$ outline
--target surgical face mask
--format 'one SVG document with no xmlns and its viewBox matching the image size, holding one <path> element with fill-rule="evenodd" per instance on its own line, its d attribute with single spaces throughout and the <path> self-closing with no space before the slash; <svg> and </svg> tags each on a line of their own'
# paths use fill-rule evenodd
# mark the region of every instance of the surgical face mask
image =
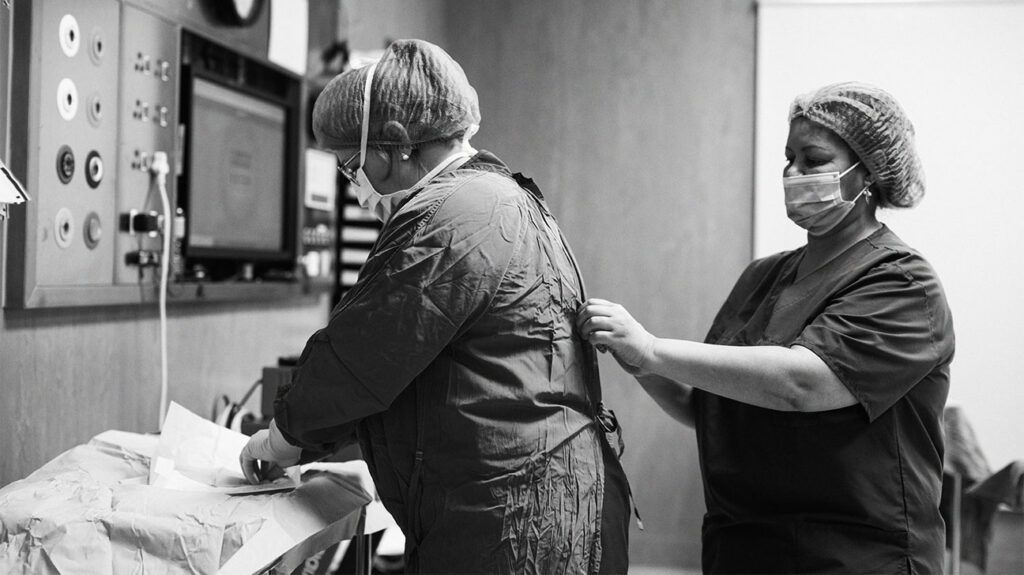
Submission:
<svg viewBox="0 0 1024 575">
<path fill-rule="evenodd" d="M 472 155 L 464 151 L 460 151 L 450 155 L 427 173 L 411 187 L 387 194 L 382 194 L 376 191 L 361 168 L 357 171 L 357 184 L 354 191 L 360 205 L 370 211 L 380 221 L 386 223 L 406 198 L 426 185 L 436 176 L 445 169 L 459 160 L 468 159 Z"/>
<path fill-rule="evenodd" d="M 866 185 L 851 201 L 842 198 L 841 178 L 861 163 L 859 161 L 843 172 L 831 172 L 788 177 L 783 177 L 783 184 L 788 217 L 799 226 L 806 229 L 811 236 L 823 236 L 833 229 L 848 215 L 862 194 L 870 197 L 871 193 Z"/>
<path fill-rule="evenodd" d="M 461 150 L 450 155 L 429 171 L 411 187 L 388 194 L 380 194 L 370 182 L 364 170 L 367 149 L 369 117 L 372 80 L 377 64 L 373 63 L 368 72 L 364 89 L 363 112 L 360 147 L 360 163 L 357 172 L 357 181 L 354 192 L 360 205 L 371 212 L 380 221 L 386 223 L 400 204 L 414 192 L 423 187 L 438 174 L 456 161 L 471 157 L 477 151 L 469 145 L 469 140 L 480 126 L 473 124 L 463 137 Z"/>
</svg>

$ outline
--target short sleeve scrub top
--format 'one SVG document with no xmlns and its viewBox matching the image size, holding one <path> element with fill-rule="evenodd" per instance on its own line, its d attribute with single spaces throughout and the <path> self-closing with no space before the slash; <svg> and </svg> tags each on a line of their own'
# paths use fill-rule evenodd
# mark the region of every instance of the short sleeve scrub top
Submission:
<svg viewBox="0 0 1024 575">
<path fill-rule="evenodd" d="M 703 566 L 705 573 L 942 573 L 944 524 L 939 512 L 943 450 L 940 421 L 949 386 L 949 365 L 954 353 L 953 323 L 940 282 L 929 264 L 885 226 L 798 281 L 795 274 L 805 248 L 754 261 L 743 273 L 716 318 L 705 341 L 712 344 L 802 346 L 819 355 L 858 401 L 854 406 L 816 413 L 787 412 L 755 407 L 698 390 L 694 392 L 696 427 L 707 509 L 703 527 Z"/>
</svg>

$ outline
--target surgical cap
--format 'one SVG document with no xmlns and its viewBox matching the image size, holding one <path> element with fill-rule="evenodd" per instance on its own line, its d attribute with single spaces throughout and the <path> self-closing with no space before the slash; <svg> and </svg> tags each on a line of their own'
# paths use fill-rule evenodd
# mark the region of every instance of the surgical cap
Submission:
<svg viewBox="0 0 1024 575">
<path fill-rule="evenodd" d="M 831 130 L 847 143 L 874 177 L 873 189 L 877 192 L 880 205 L 884 207 L 911 207 L 921 199 L 925 192 L 921 165 L 914 145 L 914 128 L 902 108 L 890 94 L 876 87 L 861 83 L 850 82 L 830 85 L 796 98 L 790 107 L 789 122 L 801 116 Z"/>
<path fill-rule="evenodd" d="M 418 144 L 460 137 L 471 127 L 480 124 L 480 115 L 477 94 L 468 81 L 463 70 L 447 53 L 437 46 L 421 40 L 397 40 L 389 45 L 374 71 L 371 87 L 368 145 L 386 147 Z M 317 99 L 313 112 L 313 130 L 319 144 L 328 149 L 360 146 L 366 76 L 372 68 L 369 66 L 344 72 L 332 79 Z M 404 127 L 410 139 L 403 141 L 395 138 L 394 130 L 385 130 L 388 125 Z"/>
</svg>

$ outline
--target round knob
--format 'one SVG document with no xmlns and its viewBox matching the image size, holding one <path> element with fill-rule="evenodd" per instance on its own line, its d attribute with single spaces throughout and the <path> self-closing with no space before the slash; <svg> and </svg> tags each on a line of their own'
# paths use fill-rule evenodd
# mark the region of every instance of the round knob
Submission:
<svg viewBox="0 0 1024 575">
<path fill-rule="evenodd" d="M 95 248 L 99 244 L 103 231 L 101 221 L 98 215 L 94 211 L 87 216 L 84 227 L 85 241 L 86 245 L 91 249 Z"/>
</svg>

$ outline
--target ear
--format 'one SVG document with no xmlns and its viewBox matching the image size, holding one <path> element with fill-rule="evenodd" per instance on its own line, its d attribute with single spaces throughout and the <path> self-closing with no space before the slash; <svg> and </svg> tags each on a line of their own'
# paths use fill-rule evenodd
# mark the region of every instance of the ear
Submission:
<svg viewBox="0 0 1024 575">
<path fill-rule="evenodd" d="M 383 125 L 382 134 L 383 139 L 392 144 L 396 144 L 402 148 L 411 144 L 410 139 L 407 131 L 403 125 L 396 121 L 392 120 Z"/>
<path fill-rule="evenodd" d="M 862 181 L 865 186 L 871 186 L 874 184 L 875 178 L 869 169 L 862 162 L 861 167 L 863 171 Z"/>
<path fill-rule="evenodd" d="M 402 124 L 393 120 L 386 123 L 382 130 L 382 135 L 386 141 L 400 145 L 396 148 L 398 158 L 402 161 L 408 161 L 412 152 L 412 148 L 407 130 Z M 394 155 L 391 160 L 394 160 Z"/>
</svg>

